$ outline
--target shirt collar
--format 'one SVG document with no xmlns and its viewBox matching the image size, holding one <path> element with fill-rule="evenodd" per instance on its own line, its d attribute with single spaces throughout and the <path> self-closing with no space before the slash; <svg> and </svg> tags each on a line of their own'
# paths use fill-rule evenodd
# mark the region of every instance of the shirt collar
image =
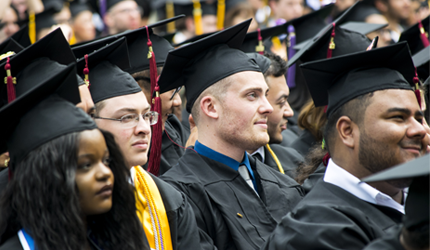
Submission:
<svg viewBox="0 0 430 250">
<path fill-rule="evenodd" d="M 350 193 L 358 198 L 368 202 L 379 205 L 387 206 L 397 210 L 404 214 L 404 206 L 395 201 L 389 196 L 383 193 L 364 182 L 362 182 L 356 177 L 344 169 L 339 166 L 330 159 L 324 176 L 324 182 L 330 183 L 339 187 Z M 406 195 L 404 192 L 404 198 Z"/>
<path fill-rule="evenodd" d="M 261 154 L 260 155 L 262 159 L 263 164 L 265 161 L 265 155 L 264 146 L 261 147 L 256 150 L 256 151 L 251 154 L 251 156 L 253 156 L 257 154 Z"/>
<path fill-rule="evenodd" d="M 246 153 L 244 153 L 244 157 L 242 162 L 239 162 L 227 156 L 215 151 L 208 147 L 202 144 L 197 140 L 195 143 L 194 150 L 199 154 L 224 164 L 230 167 L 236 171 L 238 170 L 239 166 L 244 164 L 248 167 L 250 167 L 250 165 L 248 157 Z"/>
</svg>

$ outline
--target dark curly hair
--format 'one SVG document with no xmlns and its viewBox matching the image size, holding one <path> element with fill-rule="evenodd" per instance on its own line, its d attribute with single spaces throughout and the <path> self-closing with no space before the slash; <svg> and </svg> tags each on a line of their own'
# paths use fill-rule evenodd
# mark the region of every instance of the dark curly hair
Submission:
<svg viewBox="0 0 430 250">
<path fill-rule="evenodd" d="M 44 144 L 29 153 L 27 157 L 14 166 L 14 176 L 0 198 L 0 243 L 4 243 L 8 238 L 15 235 L 21 228 L 25 228 L 34 240 L 38 250 L 58 249 L 79 250 L 86 244 L 86 230 L 81 215 L 78 190 L 75 180 L 77 165 L 78 146 L 80 132 L 65 135 Z M 133 186 L 129 183 L 130 175 L 120 151 L 115 142 L 112 134 L 102 131 L 110 154 L 111 161 L 109 165 L 115 178 L 115 185 L 113 191 L 111 210 L 106 213 L 87 217 L 87 226 L 98 245 L 104 249 L 149 249 L 143 229 L 136 214 L 134 190 Z"/>
</svg>

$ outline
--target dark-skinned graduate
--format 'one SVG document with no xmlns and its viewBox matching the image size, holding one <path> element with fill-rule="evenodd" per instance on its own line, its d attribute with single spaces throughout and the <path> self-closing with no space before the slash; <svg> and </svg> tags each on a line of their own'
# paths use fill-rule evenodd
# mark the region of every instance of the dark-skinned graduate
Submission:
<svg viewBox="0 0 430 250">
<path fill-rule="evenodd" d="M 401 222 L 404 213 L 405 189 L 410 183 L 400 182 L 361 183 L 360 179 L 380 171 L 419 157 L 425 153 L 429 139 L 423 125 L 423 117 L 416 88 L 418 81 L 407 43 L 403 43 L 385 47 L 307 63 L 301 66 L 316 107 L 327 105 L 327 124 L 324 131 L 326 146 L 331 157 L 328 163 L 324 176 L 295 208 L 283 218 L 262 249 L 268 250 L 279 249 L 361 249 L 372 241 L 385 235 Z"/>
<path fill-rule="evenodd" d="M 381 249 L 388 250 L 425 250 L 429 249 L 429 240 L 430 236 L 429 231 L 429 205 L 430 203 L 429 196 L 430 153 L 424 156 L 363 179 L 363 181 L 369 182 L 391 181 L 408 180 L 412 182 L 409 188 L 405 204 L 405 215 L 399 228 L 390 234 L 369 244 L 363 250 L 377 250 Z"/>
<path fill-rule="evenodd" d="M 197 219 L 198 226 L 209 235 L 218 249 L 259 249 L 276 226 L 280 219 L 302 199 L 303 192 L 300 186 L 291 178 L 269 167 L 247 155 L 246 150 L 266 145 L 269 141 L 267 130 L 267 116 L 273 111 L 266 97 L 268 88 L 260 68 L 256 62 L 239 49 L 251 21 L 251 19 L 175 50 L 169 52 L 159 82 L 161 88 L 172 89 L 184 85 L 186 89 L 187 99 L 187 111 L 191 112 L 198 130 L 198 139 L 193 148 L 188 148 L 178 164 L 165 173 L 161 178 L 184 193 L 190 200 Z"/>
</svg>

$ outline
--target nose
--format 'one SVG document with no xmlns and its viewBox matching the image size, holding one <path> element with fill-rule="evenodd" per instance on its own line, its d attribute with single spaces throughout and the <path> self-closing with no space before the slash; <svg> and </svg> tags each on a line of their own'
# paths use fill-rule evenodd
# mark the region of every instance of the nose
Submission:
<svg viewBox="0 0 430 250">
<path fill-rule="evenodd" d="M 146 134 L 144 135 L 149 135 L 151 131 L 150 125 L 149 122 L 145 121 L 141 114 L 141 117 L 140 115 L 139 120 L 135 128 L 135 132 L 134 130 L 135 135 L 137 135 L 141 133 Z"/>
<path fill-rule="evenodd" d="M 293 116 L 294 114 L 294 112 L 288 102 L 285 102 L 283 116 L 284 118 L 288 118 Z"/>
<path fill-rule="evenodd" d="M 96 179 L 100 181 L 105 181 L 114 178 L 111 169 L 102 162 L 101 161 L 98 165 L 96 175 Z"/>
<path fill-rule="evenodd" d="M 411 118 L 412 121 L 409 127 L 406 132 L 407 137 L 411 138 L 415 138 L 420 139 L 423 144 L 423 145 L 427 146 L 429 142 L 429 136 L 427 136 L 426 130 L 423 124 L 415 119 L 413 118 Z"/>
<path fill-rule="evenodd" d="M 261 101 L 262 101 L 258 111 L 259 111 L 260 114 L 265 114 L 267 115 L 273 112 L 273 108 L 267 99 L 266 96 L 263 95 L 261 99 Z"/>
<path fill-rule="evenodd" d="M 178 92 L 176 95 L 175 93 L 175 97 L 174 95 L 172 106 L 175 107 L 179 107 L 182 103 L 182 101 Z"/>
</svg>

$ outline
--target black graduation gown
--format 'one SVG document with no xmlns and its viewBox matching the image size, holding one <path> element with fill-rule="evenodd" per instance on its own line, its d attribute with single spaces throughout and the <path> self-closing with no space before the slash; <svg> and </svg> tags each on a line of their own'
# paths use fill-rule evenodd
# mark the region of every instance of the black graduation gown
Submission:
<svg viewBox="0 0 430 250">
<path fill-rule="evenodd" d="M 249 159 L 256 178 L 260 198 L 237 172 L 228 166 L 201 155 L 188 148 L 177 165 L 164 174 L 161 178 L 187 195 L 195 213 L 198 226 L 211 238 L 218 249 L 241 249 L 246 250 L 259 249 L 276 226 L 277 222 L 301 200 L 303 193 L 301 187 L 293 179 L 274 170 L 251 157 Z"/>
<path fill-rule="evenodd" d="M 164 204 L 170 228 L 173 249 L 201 249 L 202 246 L 205 249 L 213 249 L 212 244 L 207 242 L 207 238 L 204 234 L 200 237 L 200 241 L 198 240 L 199 230 L 197 226 L 193 210 L 187 198 L 183 193 L 179 192 L 169 184 L 157 177 L 151 175 L 154 181 L 157 186 Z"/>
<path fill-rule="evenodd" d="M 295 149 L 304 157 L 309 153 L 309 149 L 318 142 L 316 140 L 315 138 L 311 133 L 309 130 L 305 129 L 299 137 L 290 144 L 290 147 Z"/>
<path fill-rule="evenodd" d="M 173 166 L 176 165 L 179 159 L 185 153 L 185 149 L 178 146 L 179 145 L 183 147 L 185 147 L 187 141 L 190 134 L 189 130 L 184 128 L 181 123 L 175 115 L 170 115 L 165 123 L 165 130 L 162 136 L 162 148 L 159 174 L 162 175 Z M 178 145 L 176 145 L 169 139 L 169 135 L 174 142 Z M 142 167 L 147 170 L 147 163 Z M 168 137 L 166 134 L 167 131 Z"/>
<path fill-rule="evenodd" d="M 297 151 L 292 148 L 285 147 L 278 144 L 269 144 L 272 150 L 277 157 L 281 164 L 284 170 L 284 173 L 293 178 L 297 177 L 296 176 L 296 170 L 299 164 L 303 163 L 304 159 Z M 274 169 L 279 171 L 278 167 L 274 159 L 265 146 L 264 149 L 265 156 L 264 163 Z"/>
<path fill-rule="evenodd" d="M 296 133 L 289 129 L 287 129 L 281 132 L 283 137 L 282 142 L 279 144 L 286 147 L 290 147 L 291 143 L 295 141 L 298 137 L 298 135 Z"/>
<path fill-rule="evenodd" d="M 399 225 L 397 230 L 383 237 L 372 242 L 362 250 L 405 250 L 405 248 L 401 245 L 400 240 L 400 235 L 402 227 L 403 226 Z"/>
<path fill-rule="evenodd" d="M 323 163 L 320 163 L 320 164 L 317 168 L 314 173 L 310 174 L 307 179 L 306 179 L 302 185 L 303 189 L 304 189 L 305 193 L 309 193 L 316 183 L 322 179 L 323 179 L 324 175 L 325 175 L 326 167 Z"/>
<path fill-rule="evenodd" d="M 6 169 L 0 172 L 0 197 L 2 193 L 5 189 L 8 183 L 8 178 L 9 174 L 8 173 L 8 169 Z"/>
<path fill-rule="evenodd" d="M 295 208 L 283 218 L 262 249 L 268 250 L 281 249 L 301 250 L 304 249 L 346 249 L 351 250 L 358 249 L 362 249 L 372 241 L 383 236 L 396 227 L 401 221 L 403 214 L 394 209 L 369 203 L 358 198 L 346 191 L 334 185 L 321 180 L 315 186 Z"/>
</svg>

